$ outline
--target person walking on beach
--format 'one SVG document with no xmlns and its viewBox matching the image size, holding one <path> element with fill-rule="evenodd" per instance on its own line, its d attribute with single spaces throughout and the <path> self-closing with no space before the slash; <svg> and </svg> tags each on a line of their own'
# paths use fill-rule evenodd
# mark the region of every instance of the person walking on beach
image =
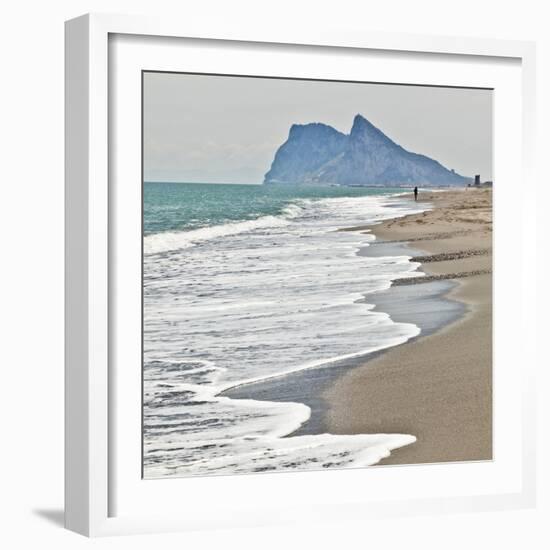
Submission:
<svg viewBox="0 0 550 550">
<path fill-rule="evenodd" d="M 418 192 L 418 188 L 416 185 L 414 188 L 414 196 L 416 202 L 417 200 Z"/>
</svg>

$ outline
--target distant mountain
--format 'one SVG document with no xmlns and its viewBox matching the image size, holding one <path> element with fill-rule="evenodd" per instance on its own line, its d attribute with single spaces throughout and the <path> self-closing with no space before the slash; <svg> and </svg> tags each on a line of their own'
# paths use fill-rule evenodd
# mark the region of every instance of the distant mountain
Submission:
<svg viewBox="0 0 550 550">
<path fill-rule="evenodd" d="M 472 180 L 446 168 L 438 162 L 426 156 L 410 152 L 394 142 L 365 118 L 359 114 L 355 116 L 350 134 L 346 135 L 325 124 L 317 123 L 302 125 L 292 125 L 287 141 L 277 149 L 271 168 L 265 176 L 264 183 L 330 183 L 344 185 L 423 185 L 427 186 L 444 185 L 464 185 Z"/>
</svg>

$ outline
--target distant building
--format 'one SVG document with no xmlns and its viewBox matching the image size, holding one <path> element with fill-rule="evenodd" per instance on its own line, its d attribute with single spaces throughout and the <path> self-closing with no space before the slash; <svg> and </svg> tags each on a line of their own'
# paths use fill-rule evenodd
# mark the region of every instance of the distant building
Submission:
<svg viewBox="0 0 550 550">
<path fill-rule="evenodd" d="M 475 179 L 474 184 L 476 186 L 480 186 L 481 182 L 479 173 L 478 175 L 477 173 L 474 178 Z"/>
</svg>

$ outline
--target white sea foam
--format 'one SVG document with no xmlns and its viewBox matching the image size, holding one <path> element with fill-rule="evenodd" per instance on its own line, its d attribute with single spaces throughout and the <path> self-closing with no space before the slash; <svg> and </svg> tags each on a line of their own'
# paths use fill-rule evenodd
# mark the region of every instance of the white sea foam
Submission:
<svg viewBox="0 0 550 550">
<path fill-rule="evenodd" d="M 271 216 L 186 232 L 146 238 L 144 280 L 144 418 L 145 477 L 316 468 L 335 466 L 361 466 L 375 463 L 395 448 L 413 442 L 414 436 L 403 434 L 288 436 L 309 419 L 310 411 L 304 404 L 232 399 L 219 394 L 228 388 L 280 376 L 303 369 L 314 368 L 400 344 L 420 332 L 415 325 L 393 322 L 387 314 L 375 310 L 361 298 L 367 293 L 389 288 L 392 280 L 404 276 L 421 276 L 407 256 L 378 258 L 359 256 L 355 252 L 374 238 L 362 232 L 339 232 L 334 229 L 371 223 L 421 210 L 395 199 L 371 196 L 304 201 L 287 207 L 280 217 Z"/>
<path fill-rule="evenodd" d="M 298 216 L 303 212 L 303 208 L 296 204 L 291 203 L 283 208 L 280 216 L 262 216 L 255 219 L 227 223 L 205 227 L 193 230 L 169 232 L 163 232 L 149 235 L 144 238 L 144 254 L 154 254 L 186 248 L 203 241 L 234 235 L 260 229 L 283 227 L 289 224 L 292 219 Z"/>
<path fill-rule="evenodd" d="M 264 216 L 257 219 L 228 223 L 196 229 L 188 231 L 168 232 L 164 232 L 146 236 L 144 240 L 144 250 L 145 254 L 152 254 L 176 250 L 192 246 L 199 242 L 226 236 L 234 235 L 256 229 L 278 227 L 286 225 L 290 222 L 283 217 L 269 216 Z"/>
</svg>

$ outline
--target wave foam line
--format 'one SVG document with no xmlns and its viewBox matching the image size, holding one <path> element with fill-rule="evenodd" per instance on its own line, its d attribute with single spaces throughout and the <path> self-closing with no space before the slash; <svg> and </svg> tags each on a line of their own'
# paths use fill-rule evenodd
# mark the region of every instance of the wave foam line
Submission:
<svg viewBox="0 0 550 550">
<path fill-rule="evenodd" d="M 410 327 L 410 334 L 397 337 L 390 343 L 375 346 L 355 352 L 338 356 L 311 361 L 282 372 L 250 378 L 245 380 L 235 381 L 230 382 L 225 385 L 216 387 L 217 395 L 223 394 L 226 391 L 247 385 L 259 383 L 284 377 L 288 375 L 322 366 L 326 366 L 346 360 L 368 355 L 386 349 L 400 345 L 419 335 L 421 331 L 417 325 L 410 323 L 400 323 Z"/>
<path fill-rule="evenodd" d="M 303 210 L 299 205 L 290 203 L 283 208 L 280 216 L 270 215 L 260 217 L 255 219 L 236 222 L 232 222 L 185 231 L 165 232 L 149 235 L 144 238 L 144 254 L 155 254 L 173 251 L 190 247 L 195 245 L 196 243 L 216 238 L 238 234 L 257 229 L 280 227 L 288 225 L 292 219 L 300 215 Z"/>
</svg>

